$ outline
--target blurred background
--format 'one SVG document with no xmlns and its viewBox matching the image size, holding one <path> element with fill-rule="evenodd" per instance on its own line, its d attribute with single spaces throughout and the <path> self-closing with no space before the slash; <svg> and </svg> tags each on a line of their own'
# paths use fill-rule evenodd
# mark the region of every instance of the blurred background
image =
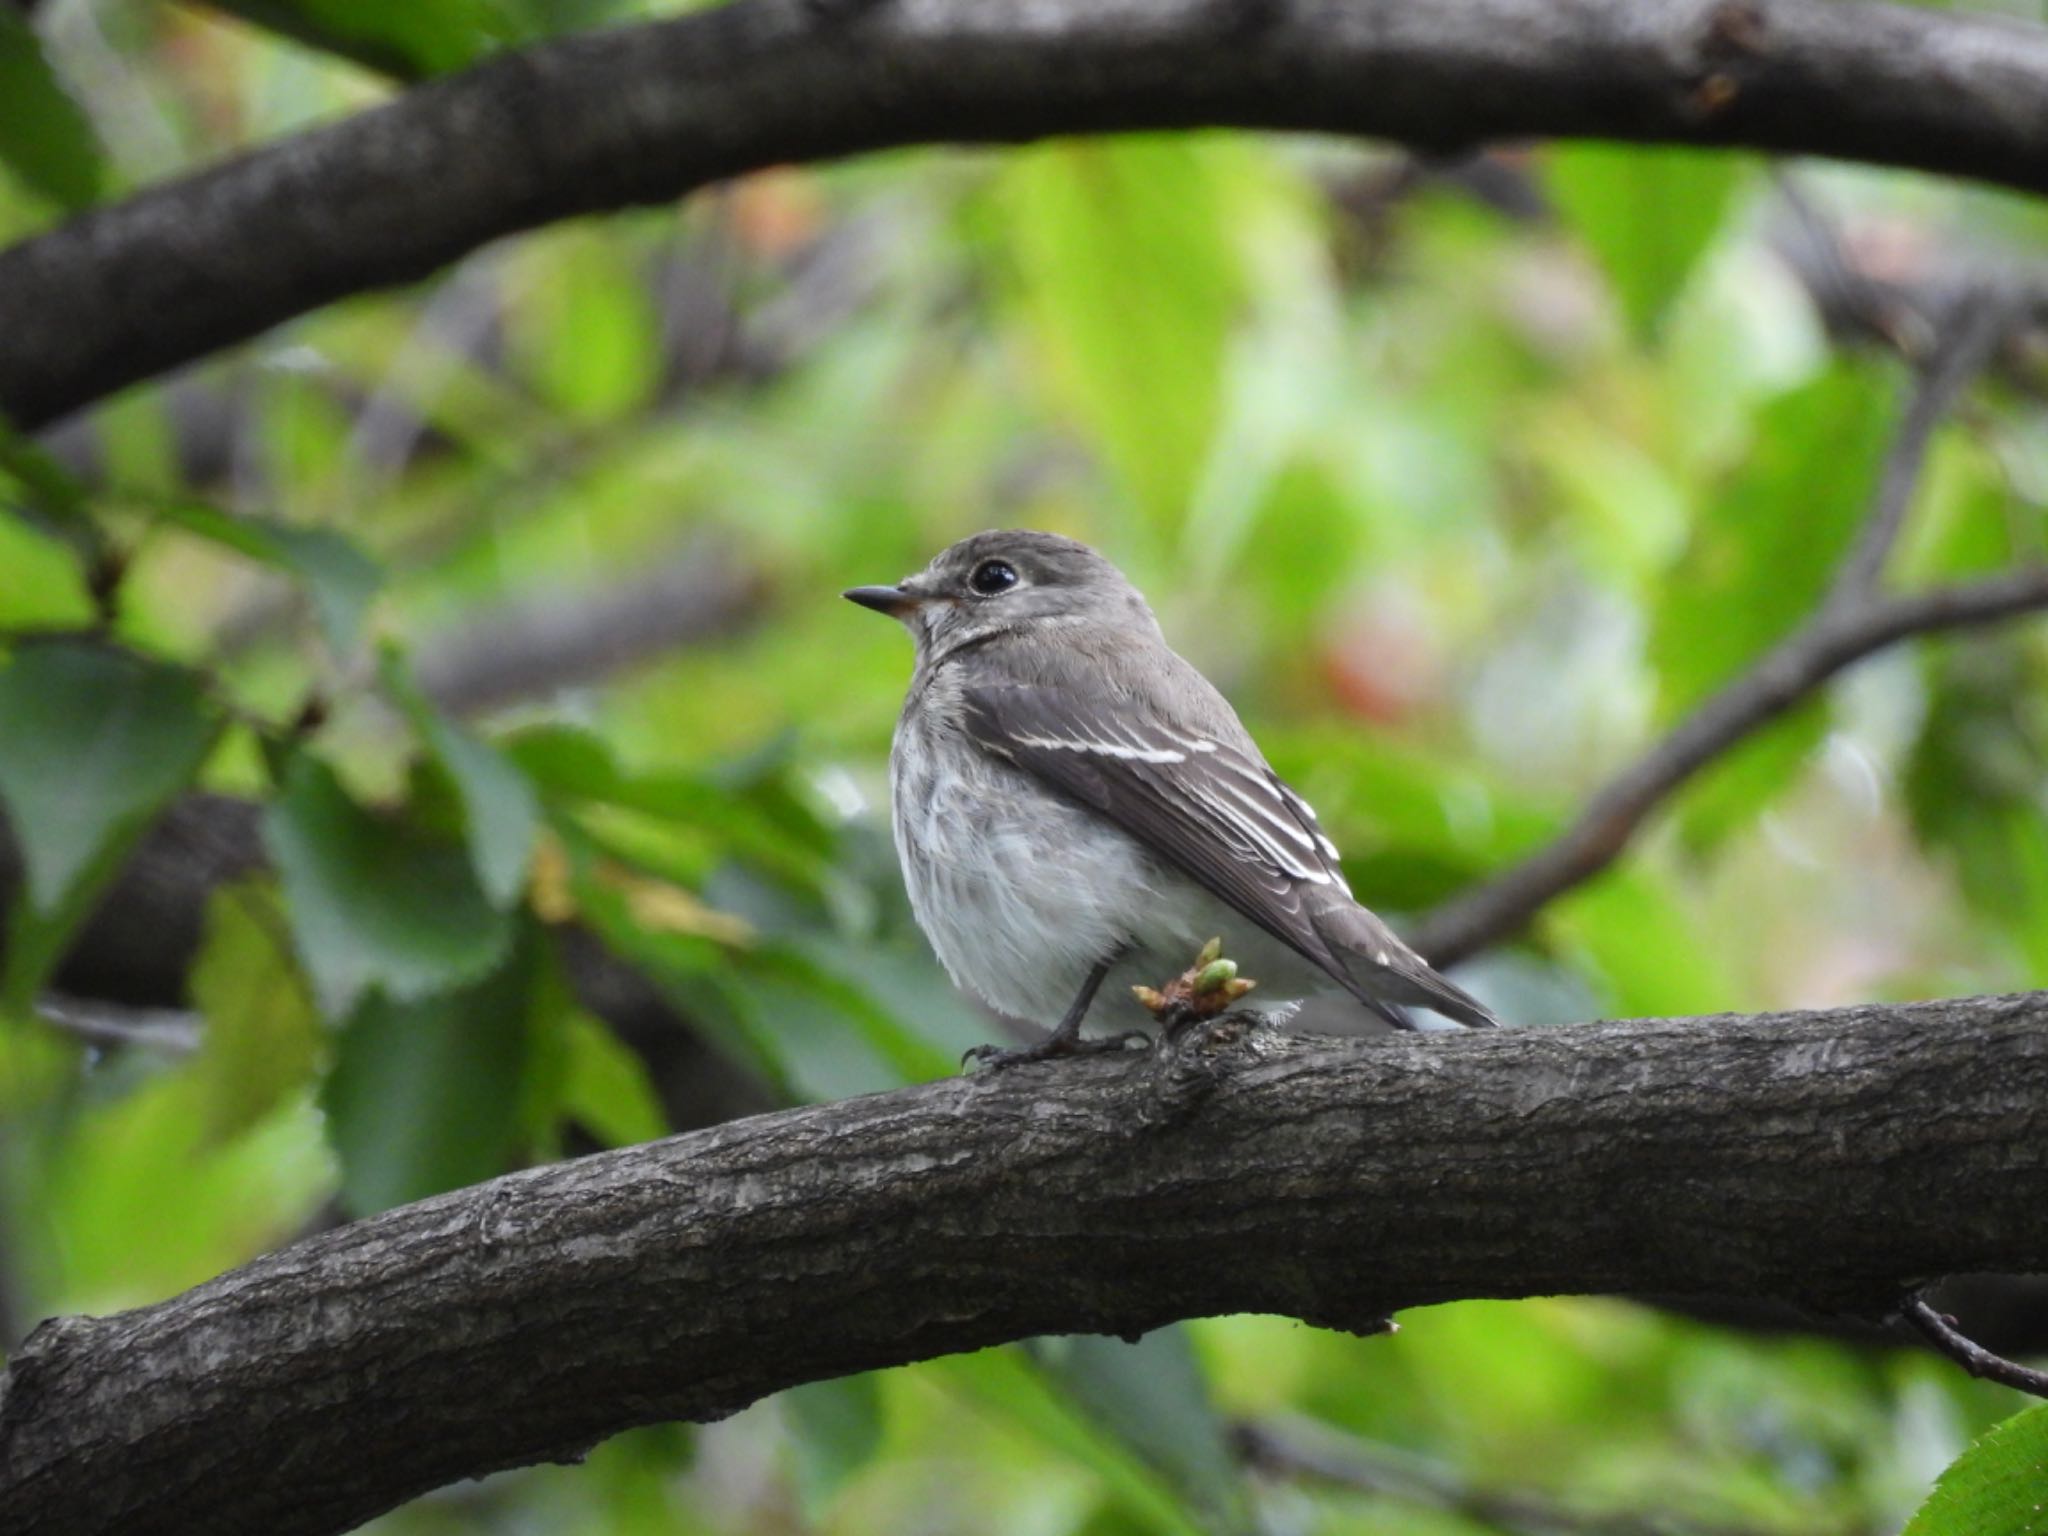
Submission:
<svg viewBox="0 0 2048 1536">
<path fill-rule="evenodd" d="M 903 575 L 969 531 L 1027 525 L 1085 538 L 1121 564 L 1326 823 L 1365 902 L 1411 921 L 1554 837 L 1596 788 L 1812 610 L 1865 513 L 1901 403 L 1944 306 L 1988 275 L 2027 288 L 2048 233 L 2038 202 L 1902 174 L 1591 144 L 1516 148 L 1446 163 L 1353 143 L 1202 132 L 980 152 L 922 151 L 757 175 L 670 207 L 564 225 L 489 247 L 414 290 L 348 300 L 9 449 L 0 489 L 0 628 L 15 653 L 0 713 L 10 1024 L 0 1035 L 0 1345 L 49 1314 L 145 1304 L 321 1226 L 518 1166 L 784 1105 L 937 1077 L 1002 1027 L 951 991 L 909 920 L 887 833 L 886 751 L 911 661 L 907 636 L 836 594 Z M 1212 1319 L 1124 1343 L 1061 1339 L 790 1392 L 713 1427 L 638 1430 L 589 1459 L 438 1492 L 372 1526 L 379 1533 L 1360 1532 L 1891 1533 L 1966 1442 L 2022 1400 L 1899 1344 L 1583 1299 L 1438 1306 L 1369 1341 L 1266 1318 Z M 1716 761 L 1598 875 L 1457 972 L 1516 1023 L 1799 1007 L 2048 987 L 2048 631 L 2029 621 L 1890 648 Z M 130 0 L 0 4 L 2 244 L 103 199 L 353 110 L 495 46 L 660 9 L 604 0 L 173 6 Z M 1890 577 L 1904 588 L 1995 571 L 2048 553 L 2048 354 L 2020 327 L 1937 439 Z M 173 765 L 121 805 L 168 810 L 110 834 L 72 885 L 35 892 L 24 809 L 107 774 L 113 759 Z M 64 716 L 67 676 L 81 699 L 169 697 L 195 733 Z M 2048 1306 L 1991 1286 L 2013 1348 L 2048 1343 Z"/>
</svg>

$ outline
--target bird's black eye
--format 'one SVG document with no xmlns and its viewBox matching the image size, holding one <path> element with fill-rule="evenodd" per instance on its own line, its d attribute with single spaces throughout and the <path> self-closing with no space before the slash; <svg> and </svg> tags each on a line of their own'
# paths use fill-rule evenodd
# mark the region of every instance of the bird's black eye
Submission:
<svg viewBox="0 0 2048 1536">
<path fill-rule="evenodd" d="M 992 559 L 983 561 L 974 570 L 969 579 L 970 590 L 981 596 L 994 596 L 1015 585 L 1020 578 L 1014 568 L 1006 562 Z"/>
</svg>

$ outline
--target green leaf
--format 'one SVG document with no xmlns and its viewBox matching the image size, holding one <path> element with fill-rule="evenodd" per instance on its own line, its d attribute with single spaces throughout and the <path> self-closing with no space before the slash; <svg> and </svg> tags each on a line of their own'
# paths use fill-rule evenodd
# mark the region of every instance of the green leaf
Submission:
<svg viewBox="0 0 2048 1536">
<path fill-rule="evenodd" d="M 369 608 L 383 577 L 382 569 L 351 539 L 329 530 L 274 524 L 268 527 L 269 540 L 276 553 L 270 562 L 287 568 L 306 586 L 329 646 L 337 659 L 346 659 L 358 649 Z"/>
<path fill-rule="evenodd" d="M 1176 526 L 1192 495 L 1221 415 L 1226 355 L 1244 295 L 1242 266 L 1230 235 L 1245 190 L 1229 145 L 1181 136 L 1056 143 L 1018 152 L 1003 172 L 999 201 L 1022 306 L 1047 365 L 1048 384 L 1095 445 L 1136 506 L 1158 527 Z"/>
<path fill-rule="evenodd" d="M 61 961 L 74 931 L 90 916 L 101 893 L 120 868 L 140 831 L 140 826 L 133 833 L 109 839 L 55 908 L 45 913 L 26 901 L 17 901 L 6 914 L 4 967 L 0 967 L 0 1016 L 20 1014 L 29 1008 L 43 983 Z"/>
<path fill-rule="evenodd" d="M 90 641 L 61 640 L 23 646 L 0 674 L 0 795 L 23 853 L 30 901 L 45 915 L 57 909 L 106 846 L 139 832 L 147 818 L 195 775 L 220 725 L 195 675 L 183 670 Z"/>
<path fill-rule="evenodd" d="M 512 920 L 489 903 L 462 845 L 393 816 L 374 814 L 351 799 L 327 766 L 301 750 L 287 764 L 281 796 L 264 812 L 264 838 L 282 882 L 300 955 L 327 1017 L 346 1017 L 373 987 L 399 1002 L 411 1002 L 478 979 L 505 954 L 512 933 Z"/>
<path fill-rule="evenodd" d="M 541 822 L 540 799 L 527 775 L 503 754 L 438 711 L 413 684 L 395 651 L 386 651 L 381 669 L 387 689 L 397 698 L 435 760 L 454 787 L 462 805 L 467 846 L 483 890 L 495 906 L 509 909 L 522 894 Z"/>
<path fill-rule="evenodd" d="M 1950 860 L 1972 913 L 2011 940 L 2028 961 L 2037 982 L 2048 985 L 2048 719 L 2040 664 L 2021 646 L 1998 638 L 1946 648 L 1929 659 L 1929 707 L 1904 772 L 1906 806 L 1920 840 Z"/>
<path fill-rule="evenodd" d="M 884 1426 L 880 1396 L 874 1375 L 865 1373 L 806 1384 L 786 1391 L 778 1398 L 789 1429 L 798 1490 L 806 1511 L 817 1521 L 838 1490 L 873 1459 L 881 1444 Z"/>
<path fill-rule="evenodd" d="M 311 1081 L 321 1059 L 324 1039 L 316 1009 L 290 953 L 289 931 L 273 892 L 264 883 L 246 882 L 218 890 L 209 901 L 205 941 L 189 979 L 192 1000 L 206 1022 L 195 1066 L 201 1086 L 208 1141 L 220 1143 L 257 1124 L 283 1101 Z"/>
<path fill-rule="evenodd" d="M 1654 618 L 1648 651 L 1658 674 L 1662 721 L 1672 721 L 1737 675 L 1814 613 L 1863 521 L 1892 423 L 1891 389 L 1868 367 L 1842 365 L 1771 403 L 1759 415 L 1756 440 L 1746 464 L 1700 516 L 1687 546 L 1671 570 Z M 1809 705 L 1770 723 L 1687 787 L 1676 806 L 1687 842 L 1701 852 L 1747 823 L 1796 777 L 1825 732 L 1825 709 Z"/>
<path fill-rule="evenodd" d="M 729 784 L 681 771 L 629 773 L 620 766 L 601 737 L 572 727 L 546 726 L 514 734 L 501 743 L 506 756 L 538 786 L 544 798 L 556 806 L 584 803 L 619 808 L 674 825 L 709 830 L 722 850 L 754 860 L 766 870 L 805 886 L 819 880 L 832 845 L 830 833 L 773 778 Z"/>
<path fill-rule="evenodd" d="M 79 209 L 97 200 L 106 184 L 106 166 L 89 120 L 53 72 L 38 37 L 24 17 L 12 7 L 0 6 L 0 158 L 31 188 L 68 209 Z"/>
<path fill-rule="evenodd" d="M 182 529 L 290 574 L 305 586 L 329 646 L 338 661 L 352 657 L 360 647 L 366 616 L 384 577 L 381 568 L 351 538 L 329 529 L 297 526 L 263 518 L 234 515 L 205 503 L 174 499 L 152 504 L 151 510 Z"/>
<path fill-rule="evenodd" d="M 371 995 L 360 1004 L 341 1033 L 322 1097 L 331 1139 L 341 1162 L 343 1204 L 358 1217 L 503 1173 L 517 1145 L 522 1089 L 533 1040 L 528 1001 L 532 946 L 522 944 L 503 966 L 475 985 L 408 1003 Z"/>
<path fill-rule="evenodd" d="M 1691 539 L 1667 578 L 1650 643 L 1667 720 L 1728 680 L 1813 611 L 1862 521 L 1892 427 L 1895 389 L 1871 367 L 1842 362 L 1810 383 L 1779 397 L 1759 413 L 1753 447 L 1741 470 L 1700 514 Z"/>
<path fill-rule="evenodd" d="M 2048 1405 L 2037 1405 L 2006 1420 L 1981 1437 L 1940 1476 L 1932 1493 L 1906 1526 L 1901 1536 L 2037 1536 L 2048 1527 Z"/>
<path fill-rule="evenodd" d="M 528 248 L 528 258 L 545 266 L 546 280 L 532 284 L 526 300 L 509 311 L 513 342 L 537 392 L 572 421 L 594 425 L 618 419 L 647 402 L 659 382 L 663 365 L 659 322 L 643 276 L 629 260 L 626 248 L 591 228 L 571 226 Z"/>
<path fill-rule="evenodd" d="M 1629 328 L 1638 339 L 1649 339 L 1722 225 L 1730 201 L 1747 177 L 1748 166 L 1724 151 L 1643 148 L 1603 143 L 1581 142 L 1554 146 L 1546 156 L 1547 186 L 1572 230 L 1583 240 L 1612 283 Z"/>
<path fill-rule="evenodd" d="M 609 1146 L 633 1145 L 665 1137 L 671 1130 L 658 1094 L 641 1057 L 623 1043 L 606 1023 L 577 1008 L 567 1014 L 564 1024 L 559 1101 L 560 1113 Z"/>
<path fill-rule="evenodd" d="M 1750 823 L 1779 792 L 1794 782 L 1823 740 L 1829 718 L 1824 699 L 1811 699 L 1717 756 L 1679 794 L 1676 807 L 1677 822 L 1688 847 L 1697 854 L 1709 851 L 1731 833 Z"/>
<path fill-rule="evenodd" d="M 0 632 L 85 627 L 94 622 L 97 612 L 75 554 L 65 543 L 38 530 L 28 520 L 0 509 Z"/>
<path fill-rule="evenodd" d="M 496 47 L 527 40 L 534 33 L 524 0 L 280 0 L 216 0 L 217 7 L 267 30 L 399 79 L 412 79 L 462 68 Z"/>
<path fill-rule="evenodd" d="M 1699 942 L 1700 922 L 1665 883 L 1638 865 L 1617 868 L 1556 900 L 1544 913 L 1544 926 L 1606 984 L 1614 1017 L 1673 1016 L 1739 1009 L 1747 1001 L 1717 951 Z"/>
<path fill-rule="evenodd" d="M 1173 1536 L 1202 1536 L 1211 1530 L 1199 1511 L 1187 1507 L 1167 1480 L 1119 1436 L 1105 1431 L 1068 1392 L 1064 1391 L 1021 1349 L 1005 1348 L 940 1358 L 919 1368 L 930 1378 L 944 1383 L 993 1418 L 1019 1426 L 1066 1459 L 1095 1471 L 1120 1505 L 1147 1528 Z"/>
<path fill-rule="evenodd" d="M 1230 1531 L 1249 1528 L 1249 1497 L 1186 1330 L 1177 1326 L 1154 1329 L 1132 1344 L 1102 1335 L 1077 1335 L 1035 1340 L 1027 1347 L 1035 1360 L 1096 1420 L 1175 1487 L 1187 1505 L 1201 1512 L 1207 1528 Z"/>
</svg>

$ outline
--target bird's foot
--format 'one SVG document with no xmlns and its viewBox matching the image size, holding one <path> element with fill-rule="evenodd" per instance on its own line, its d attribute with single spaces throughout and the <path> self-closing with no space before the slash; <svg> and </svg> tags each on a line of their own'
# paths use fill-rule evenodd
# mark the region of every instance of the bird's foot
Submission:
<svg viewBox="0 0 2048 1536">
<path fill-rule="evenodd" d="M 1149 1036 L 1143 1030 L 1134 1030 L 1099 1039 L 1087 1039 L 1055 1033 L 1035 1045 L 1019 1047 L 1001 1047 L 991 1044 L 970 1048 L 962 1056 L 963 1070 L 994 1071 L 1029 1063 L 1070 1057 L 1120 1052 L 1130 1048 L 1132 1042 L 1149 1043 Z"/>
<path fill-rule="evenodd" d="M 1203 946 L 1193 965 L 1159 989 L 1139 985 L 1131 989 L 1140 1002 L 1169 1032 L 1176 1032 L 1190 1024 L 1214 1018 L 1229 1010 L 1257 985 L 1254 981 L 1238 976 L 1236 963 L 1221 956 L 1221 939 L 1216 937 Z"/>
</svg>

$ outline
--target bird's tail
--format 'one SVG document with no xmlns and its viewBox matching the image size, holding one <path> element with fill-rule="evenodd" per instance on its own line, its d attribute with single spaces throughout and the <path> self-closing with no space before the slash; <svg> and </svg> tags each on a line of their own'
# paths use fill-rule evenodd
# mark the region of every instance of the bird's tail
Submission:
<svg viewBox="0 0 2048 1536">
<path fill-rule="evenodd" d="M 1417 1027 L 1396 1004 L 1420 1005 L 1475 1029 L 1499 1027 L 1502 1021 L 1482 1003 L 1435 970 L 1395 935 L 1377 916 L 1355 903 L 1319 916 L 1315 925 L 1335 953 L 1342 974 L 1333 972 L 1337 980 L 1375 1012 L 1399 1028 L 1413 1029 Z"/>
</svg>

